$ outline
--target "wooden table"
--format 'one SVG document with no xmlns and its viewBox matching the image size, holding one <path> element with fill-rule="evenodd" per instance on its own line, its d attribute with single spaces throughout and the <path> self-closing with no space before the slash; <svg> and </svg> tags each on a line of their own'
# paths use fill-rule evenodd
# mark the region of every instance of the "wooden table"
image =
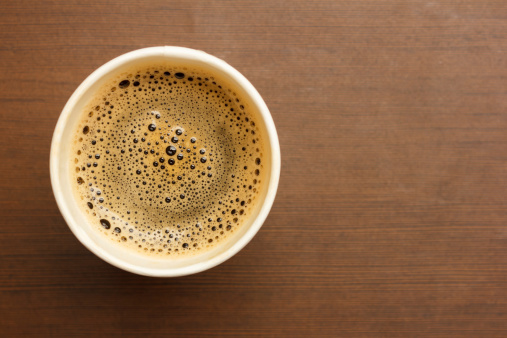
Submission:
<svg viewBox="0 0 507 338">
<path fill-rule="evenodd" d="M 173 1 L 14 1 L 2 0 L 0 6 L 0 264 L 0 336 L 174 336 L 401 337 L 507 337 L 507 6 L 505 1 Z M 281 139 L 282 173 L 278 195 L 268 220 L 253 241 L 235 257 L 210 271 L 182 278 L 158 279 L 137 276 L 112 267 L 85 249 L 70 232 L 54 201 L 49 178 L 49 152 L 53 128 L 67 99 L 86 76 L 107 61 L 130 50 L 156 45 L 179 45 L 204 50 L 229 62 L 255 84 L 271 111 Z"/>
</svg>

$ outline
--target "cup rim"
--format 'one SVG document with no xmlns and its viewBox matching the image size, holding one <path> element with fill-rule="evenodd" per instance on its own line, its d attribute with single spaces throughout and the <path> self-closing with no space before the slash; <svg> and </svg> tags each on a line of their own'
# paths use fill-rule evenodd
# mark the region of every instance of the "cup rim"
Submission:
<svg viewBox="0 0 507 338">
<path fill-rule="evenodd" d="M 203 51 L 183 47 L 169 46 L 161 46 L 140 49 L 132 51 L 114 58 L 98 68 L 81 83 L 68 100 L 60 115 L 53 134 L 50 156 L 50 172 L 52 189 L 59 209 L 70 229 L 82 244 L 101 259 L 119 268 L 136 274 L 157 277 L 174 277 L 195 274 L 219 265 L 236 254 L 249 243 L 262 226 L 270 211 L 274 201 L 278 186 L 281 167 L 281 162 L 279 142 L 273 119 L 264 101 L 256 89 L 241 73 L 224 61 Z M 269 182 L 263 203 L 257 216 L 246 232 L 234 242 L 229 249 L 209 259 L 190 265 L 181 267 L 157 269 L 138 265 L 127 262 L 107 252 L 88 236 L 71 214 L 65 197 L 60 185 L 59 176 L 66 173 L 61 173 L 59 169 L 60 157 L 58 150 L 69 116 L 84 93 L 96 82 L 111 71 L 135 60 L 153 56 L 177 58 L 201 62 L 231 77 L 250 97 L 256 106 L 268 132 L 271 155 L 271 170 L 269 174 Z"/>
</svg>

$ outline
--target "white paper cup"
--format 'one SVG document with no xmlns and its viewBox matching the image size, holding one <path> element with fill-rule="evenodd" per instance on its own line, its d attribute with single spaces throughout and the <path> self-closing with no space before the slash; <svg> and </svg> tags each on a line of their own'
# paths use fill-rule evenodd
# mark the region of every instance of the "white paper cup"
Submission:
<svg viewBox="0 0 507 338">
<path fill-rule="evenodd" d="M 225 261 L 241 250 L 254 236 L 260 229 L 268 214 L 274 201 L 279 181 L 281 163 L 279 143 L 275 126 L 267 106 L 257 91 L 249 81 L 235 69 L 222 60 L 201 51 L 179 47 L 164 46 L 141 49 L 119 56 L 99 68 L 86 78 L 69 99 L 62 112 L 56 126 L 53 137 L 50 158 L 50 168 L 52 187 L 59 208 L 70 229 L 82 244 L 103 260 L 121 269 L 142 275 L 161 277 L 174 277 L 192 274 L 209 269 Z M 263 165 L 268 173 L 266 187 L 259 197 L 259 201 L 251 216 L 240 229 L 222 244 L 204 253 L 190 257 L 176 258 L 154 258 L 129 251 L 98 233 L 78 205 L 71 185 L 70 164 L 70 149 L 72 142 L 73 132 L 85 106 L 93 95 L 113 74 L 141 63 L 162 61 L 160 60 L 197 66 L 212 74 L 227 80 L 249 106 L 251 111 L 257 118 L 259 128 L 264 129 L 262 135 L 267 136 Z"/>
</svg>

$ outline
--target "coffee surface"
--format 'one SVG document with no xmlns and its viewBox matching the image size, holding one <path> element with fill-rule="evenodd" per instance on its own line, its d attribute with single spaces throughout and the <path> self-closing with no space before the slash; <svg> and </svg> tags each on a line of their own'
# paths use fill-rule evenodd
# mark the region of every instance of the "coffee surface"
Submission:
<svg viewBox="0 0 507 338">
<path fill-rule="evenodd" d="M 149 255 L 174 257 L 204 252 L 227 241 L 248 219 L 255 207 L 265 183 L 263 136 L 250 109 L 232 87 L 200 69 L 188 67 L 176 67 L 166 64 L 153 64 L 138 67 L 112 76 L 110 81 L 96 92 L 84 110 L 74 132 L 71 161 L 71 172 L 74 191 L 80 206 L 90 219 L 95 229 L 127 249 Z"/>
</svg>

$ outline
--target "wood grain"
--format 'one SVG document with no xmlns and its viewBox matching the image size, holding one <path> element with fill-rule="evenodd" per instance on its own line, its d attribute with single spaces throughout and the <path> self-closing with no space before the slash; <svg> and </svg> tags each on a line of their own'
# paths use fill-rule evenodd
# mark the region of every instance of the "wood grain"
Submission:
<svg viewBox="0 0 507 338">
<path fill-rule="evenodd" d="M 507 337 L 507 3 L 503 1 L 224 1 L 4 1 L 0 2 L 0 253 L 0 337 L 43 336 L 156 336 L 417 337 Z M 53 128 L 67 99 L 86 76 L 109 59 L 134 49 L 159 45 L 177 45 L 201 49 L 226 60 L 251 80 L 266 101 L 278 129 L 283 159 L 279 192 L 271 214 L 255 239 L 235 257 L 214 269 L 193 276 L 171 279 L 154 279 L 133 275 L 115 268 L 95 257 L 75 239 L 58 211 L 50 186 L 48 159 Z"/>
</svg>

